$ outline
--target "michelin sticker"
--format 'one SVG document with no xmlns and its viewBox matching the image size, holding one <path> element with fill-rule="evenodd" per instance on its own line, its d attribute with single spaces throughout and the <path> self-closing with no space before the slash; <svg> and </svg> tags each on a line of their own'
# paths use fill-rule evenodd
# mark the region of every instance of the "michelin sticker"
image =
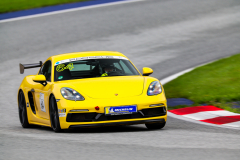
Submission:
<svg viewBox="0 0 240 160">
<path fill-rule="evenodd" d="M 44 94 L 42 93 L 40 93 L 40 103 L 41 111 L 46 112 L 44 101 Z"/>
</svg>

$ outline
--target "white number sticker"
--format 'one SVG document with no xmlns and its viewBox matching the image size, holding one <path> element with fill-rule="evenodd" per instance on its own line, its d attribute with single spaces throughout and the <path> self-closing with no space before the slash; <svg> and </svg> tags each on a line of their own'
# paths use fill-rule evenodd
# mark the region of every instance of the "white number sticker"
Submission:
<svg viewBox="0 0 240 160">
<path fill-rule="evenodd" d="M 42 93 L 40 93 L 40 103 L 41 111 L 46 112 L 44 100 L 44 94 Z"/>
</svg>

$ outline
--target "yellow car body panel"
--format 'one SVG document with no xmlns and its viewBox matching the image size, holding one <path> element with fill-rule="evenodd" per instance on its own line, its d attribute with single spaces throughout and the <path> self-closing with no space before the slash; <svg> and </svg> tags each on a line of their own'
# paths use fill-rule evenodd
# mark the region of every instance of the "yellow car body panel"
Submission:
<svg viewBox="0 0 240 160">
<path fill-rule="evenodd" d="M 27 115 L 29 124 L 41 125 L 51 127 L 49 105 L 50 96 L 53 95 L 57 101 L 57 105 L 59 112 L 64 110 L 65 116 L 59 116 L 59 122 L 62 129 L 67 129 L 76 126 L 95 126 L 99 124 L 106 125 L 116 124 L 119 122 L 125 122 L 122 124 L 134 124 L 134 122 L 144 123 L 144 120 L 163 119 L 166 123 L 167 117 L 167 113 L 161 116 L 145 117 L 125 119 L 117 119 L 100 121 L 80 122 L 71 122 L 67 121 L 67 116 L 71 114 L 80 113 L 88 113 L 105 114 L 105 107 L 136 105 L 138 111 L 151 108 L 164 107 L 167 112 L 166 99 L 162 85 L 162 92 L 159 94 L 150 96 L 147 94 L 149 86 L 153 81 L 158 81 L 158 79 L 148 76 L 142 76 L 135 66 L 129 60 L 139 73 L 139 75 L 129 76 L 96 77 L 92 78 L 77 79 L 60 81 L 54 81 L 54 76 L 51 76 L 51 81 L 47 82 L 47 86 L 34 82 L 33 78 L 39 74 L 26 76 L 23 80 L 18 90 L 22 90 L 26 99 L 27 109 Z M 63 54 L 49 57 L 46 61 L 50 60 L 52 65 L 51 73 L 54 74 L 54 64 L 62 60 L 80 57 L 101 56 L 119 56 L 127 58 L 126 56 L 118 52 L 100 51 L 94 51 L 90 52 L 82 52 Z M 80 101 L 68 100 L 63 97 L 60 91 L 63 87 L 72 88 L 81 94 L 85 100 Z M 95 109 L 99 106 L 99 110 Z M 75 111 L 77 110 L 84 110 L 82 111 Z M 41 108 L 43 104 L 44 108 Z M 34 106 L 34 108 L 30 107 Z"/>
</svg>

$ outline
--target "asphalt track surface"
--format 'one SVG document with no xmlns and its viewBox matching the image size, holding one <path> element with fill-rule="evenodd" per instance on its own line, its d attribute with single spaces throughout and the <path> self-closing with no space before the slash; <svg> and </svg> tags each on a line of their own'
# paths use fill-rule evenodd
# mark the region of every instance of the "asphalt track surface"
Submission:
<svg viewBox="0 0 240 160">
<path fill-rule="evenodd" d="M 0 23 L 0 94 L 0 160 L 15 159 L 103 159 L 209 159 L 240 159 L 240 130 L 221 128 L 193 123 L 169 117 L 165 129 L 150 132 L 142 125 L 77 130 L 56 134 L 49 128 L 44 127 L 28 129 L 21 128 L 18 117 L 17 102 L 17 90 L 24 76 L 30 74 L 36 74 L 37 69 L 27 70 L 24 75 L 20 75 L 18 66 L 19 62 L 24 63 L 38 62 L 47 58 L 52 55 L 69 52 L 92 50 L 109 50 L 120 51 L 129 57 L 139 69 L 144 66 L 152 67 L 154 71 L 153 76 L 162 79 L 170 75 L 197 65 L 235 54 L 240 52 L 240 1 L 234 0 L 148 0 L 139 2 L 97 8 L 23 20 L 4 23 Z"/>
</svg>

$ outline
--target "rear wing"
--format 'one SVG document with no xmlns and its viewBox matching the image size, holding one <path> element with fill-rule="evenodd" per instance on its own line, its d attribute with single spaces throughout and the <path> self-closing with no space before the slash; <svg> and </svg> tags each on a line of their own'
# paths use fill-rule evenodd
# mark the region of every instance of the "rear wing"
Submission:
<svg viewBox="0 0 240 160">
<path fill-rule="evenodd" d="M 40 63 L 26 64 L 20 64 L 22 63 L 19 64 L 20 70 L 20 74 L 23 74 L 24 73 L 24 69 L 26 69 L 40 67 L 42 66 L 42 61 L 38 62 Z"/>
</svg>

